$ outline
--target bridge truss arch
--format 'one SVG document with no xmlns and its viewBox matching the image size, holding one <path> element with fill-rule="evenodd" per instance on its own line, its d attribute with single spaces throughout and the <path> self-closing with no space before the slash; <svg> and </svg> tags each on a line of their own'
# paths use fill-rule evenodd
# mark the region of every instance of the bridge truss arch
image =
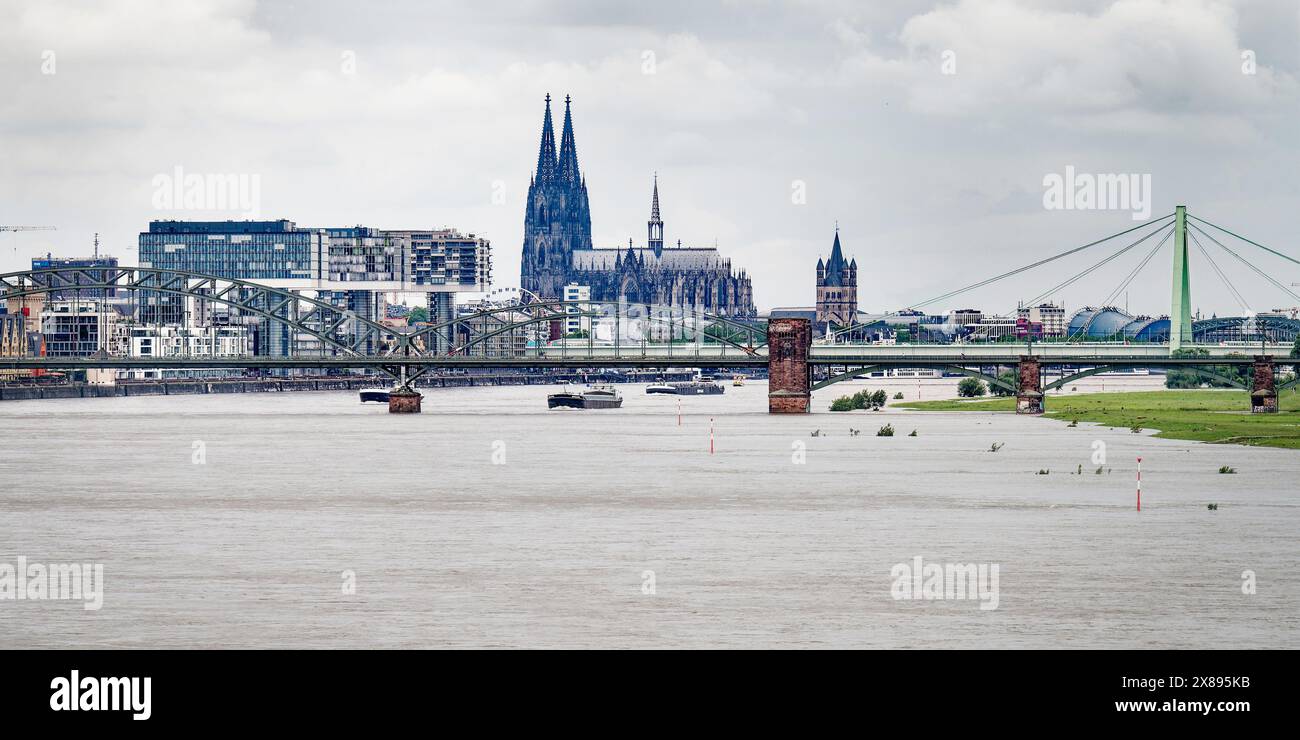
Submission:
<svg viewBox="0 0 1300 740">
<path fill-rule="evenodd" d="M 816 391 L 840 382 L 849 381 L 878 370 L 902 368 L 898 362 L 886 364 L 870 365 L 845 371 L 813 384 L 811 390 Z M 1015 386 L 1006 382 L 1002 379 L 979 370 L 955 364 L 949 365 L 931 366 L 927 369 L 937 369 L 976 378 L 1013 394 L 1017 392 Z"/>
<path fill-rule="evenodd" d="M 443 356 L 465 356 L 495 338 L 533 328 L 530 346 L 526 350 L 539 357 L 557 353 L 568 354 L 602 345 L 609 345 L 620 351 L 643 345 L 654 336 L 667 340 L 669 347 L 675 342 L 692 342 L 698 349 L 705 344 L 715 344 L 740 350 L 750 357 L 767 345 L 766 327 L 759 323 L 747 323 L 730 318 L 667 306 L 584 300 L 552 300 L 489 306 L 475 312 L 399 335 L 386 355 Z M 584 338 L 562 337 L 558 345 L 550 346 L 549 335 L 537 332 L 558 321 L 562 326 L 576 318 L 590 327 L 605 326 L 611 339 L 597 339 L 597 329 L 591 327 Z"/>
<path fill-rule="evenodd" d="M 1081 379 L 1104 373 L 1139 367 L 1151 368 L 1156 367 L 1172 368 L 1195 373 L 1200 376 L 1219 382 L 1231 387 L 1243 390 L 1249 390 L 1248 385 L 1239 379 L 1222 374 L 1206 367 L 1189 365 L 1184 363 L 1162 363 L 1158 360 L 1153 360 L 1137 365 L 1130 363 L 1116 365 L 1101 365 L 1078 371 L 1060 378 L 1047 384 L 1043 387 L 1044 392 L 1057 389 Z"/>
<path fill-rule="evenodd" d="M 695 344 L 694 352 L 683 347 L 682 359 L 700 355 L 705 344 L 738 350 L 753 358 L 767 342 L 765 325 L 667 306 L 588 301 L 534 301 L 493 306 L 414 330 L 384 325 L 337 304 L 293 290 L 270 287 L 253 281 L 166 269 L 134 267 L 63 267 L 0 274 L 0 301 L 41 295 L 116 304 L 122 291 L 129 294 L 134 306 L 145 306 L 157 296 L 171 296 L 220 305 L 286 327 L 294 335 L 307 335 L 321 342 L 319 352 L 358 358 L 391 358 L 396 368 L 404 357 L 464 356 L 486 353 L 492 340 L 509 334 L 524 341 L 508 343 L 513 350 L 494 356 L 545 357 L 552 353 L 579 356 L 582 348 L 598 344 L 592 330 L 585 341 L 566 339 L 552 348 L 553 324 L 581 318 L 594 328 L 602 322 L 613 326 L 614 358 L 625 348 L 629 353 L 652 336 L 666 337 L 671 351 L 672 342 Z"/>
<path fill-rule="evenodd" d="M 33 295 L 57 295 L 74 299 L 114 303 L 118 292 L 125 291 L 142 306 L 155 295 L 175 296 L 221 305 L 268 320 L 313 337 L 337 352 L 347 355 L 361 355 L 370 342 L 379 343 L 389 328 L 332 303 L 295 292 L 266 286 L 250 281 L 175 270 L 134 267 L 67 267 L 17 272 L 0 275 L 0 299 L 20 298 Z"/>
</svg>

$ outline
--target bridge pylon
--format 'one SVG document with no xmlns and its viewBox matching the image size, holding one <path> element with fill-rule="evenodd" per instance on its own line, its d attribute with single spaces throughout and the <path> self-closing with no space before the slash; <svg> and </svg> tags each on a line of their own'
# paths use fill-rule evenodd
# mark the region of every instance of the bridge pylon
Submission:
<svg viewBox="0 0 1300 740">
<path fill-rule="evenodd" d="M 1193 341 L 1191 311 L 1190 280 L 1188 265 L 1186 206 L 1178 205 L 1175 212 L 1174 249 L 1172 268 L 1172 274 L 1169 347 L 1171 352 L 1179 350 L 1184 343 L 1189 343 Z"/>
</svg>

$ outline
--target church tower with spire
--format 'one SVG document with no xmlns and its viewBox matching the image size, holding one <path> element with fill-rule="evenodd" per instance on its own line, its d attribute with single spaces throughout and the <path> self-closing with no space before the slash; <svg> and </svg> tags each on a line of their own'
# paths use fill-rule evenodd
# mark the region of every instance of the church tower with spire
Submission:
<svg viewBox="0 0 1300 740">
<path fill-rule="evenodd" d="M 857 319 L 857 270 L 856 259 L 846 262 L 843 255 L 837 225 L 831 254 L 826 263 L 819 259 L 816 270 L 816 308 L 815 319 L 818 331 L 824 331 L 829 325 L 842 328 L 854 325 Z"/>
<path fill-rule="evenodd" d="M 658 259 L 663 256 L 664 226 L 660 216 L 659 195 L 657 185 L 657 173 L 655 173 L 650 218 L 647 223 L 648 229 L 648 245 Z"/>
<path fill-rule="evenodd" d="M 626 245 L 593 246 L 588 190 L 577 159 L 570 98 L 566 95 L 564 118 L 557 150 L 548 93 L 536 170 L 530 181 L 525 212 L 520 286 L 544 300 L 562 300 L 569 285 L 588 291 L 590 301 L 636 305 L 652 311 L 660 307 L 719 316 L 749 318 L 756 316 L 751 279 L 744 270 L 733 270 L 731 260 L 721 255 L 716 244 L 709 246 L 666 246 L 656 173 L 654 178 L 646 246 L 636 246 L 631 238 Z M 652 335 L 661 339 L 676 331 L 670 322 L 654 328 Z"/>
<path fill-rule="evenodd" d="M 530 182 L 525 215 L 525 230 L 521 264 L 521 287 L 547 300 L 562 298 L 574 251 L 591 249 L 591 219 L 586 183 L 578 164 L 571 112 L 571 99 L 566 95 L 564 118 L 558 156 L 556 152 L 550 104 L 551 97 L 547 94 L 546 104 L 536 171 Z"/>
</svg>

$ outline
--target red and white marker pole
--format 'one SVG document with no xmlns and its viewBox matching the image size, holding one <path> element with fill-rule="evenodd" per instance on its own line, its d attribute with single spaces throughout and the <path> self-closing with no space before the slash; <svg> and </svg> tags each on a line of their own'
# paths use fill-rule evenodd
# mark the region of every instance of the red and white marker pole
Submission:
<svg viewBox="0 0 1300 740">
<path fill-rule="evenodd" d="M 709 451 L 711 455 L 714 454 L 714 421 L 713 417 L 710 417 L 710 428 L 709 432 L 710 442 L 710 447 Z"/>
<path fill-rule="evenodd" d="M 1141 512 L 1141 466 L 1142 458 L 1138 456 L 1137 461 L 1137 511 Z"/>
</svg>

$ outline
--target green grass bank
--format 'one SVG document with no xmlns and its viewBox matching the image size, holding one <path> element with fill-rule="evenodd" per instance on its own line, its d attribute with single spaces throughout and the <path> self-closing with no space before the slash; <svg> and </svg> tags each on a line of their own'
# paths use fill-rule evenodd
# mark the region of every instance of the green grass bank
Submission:
<svg viewBox="0 0 1300 740">
<path fill-rule="evenodd" d="M 1250 414 L 1248 394 L 1243 391 L 1227 390 L 1163 390 L 1140 392 L 1047 395 L 1045 416 L 1053 420 L 1091 422 L 1115 428 L 1159 430 L 1157 437 L 1217 443 L 1251 445 L 1300 449 L 1300 396 L 1293 390 L 1284 391 L 1279 400 L 1280 411 L 1276 414 Z M 895 407 L 932 411 L 1014 411 L 1014 398 L 900 402 L 891 405 Z"/>
</svg>

